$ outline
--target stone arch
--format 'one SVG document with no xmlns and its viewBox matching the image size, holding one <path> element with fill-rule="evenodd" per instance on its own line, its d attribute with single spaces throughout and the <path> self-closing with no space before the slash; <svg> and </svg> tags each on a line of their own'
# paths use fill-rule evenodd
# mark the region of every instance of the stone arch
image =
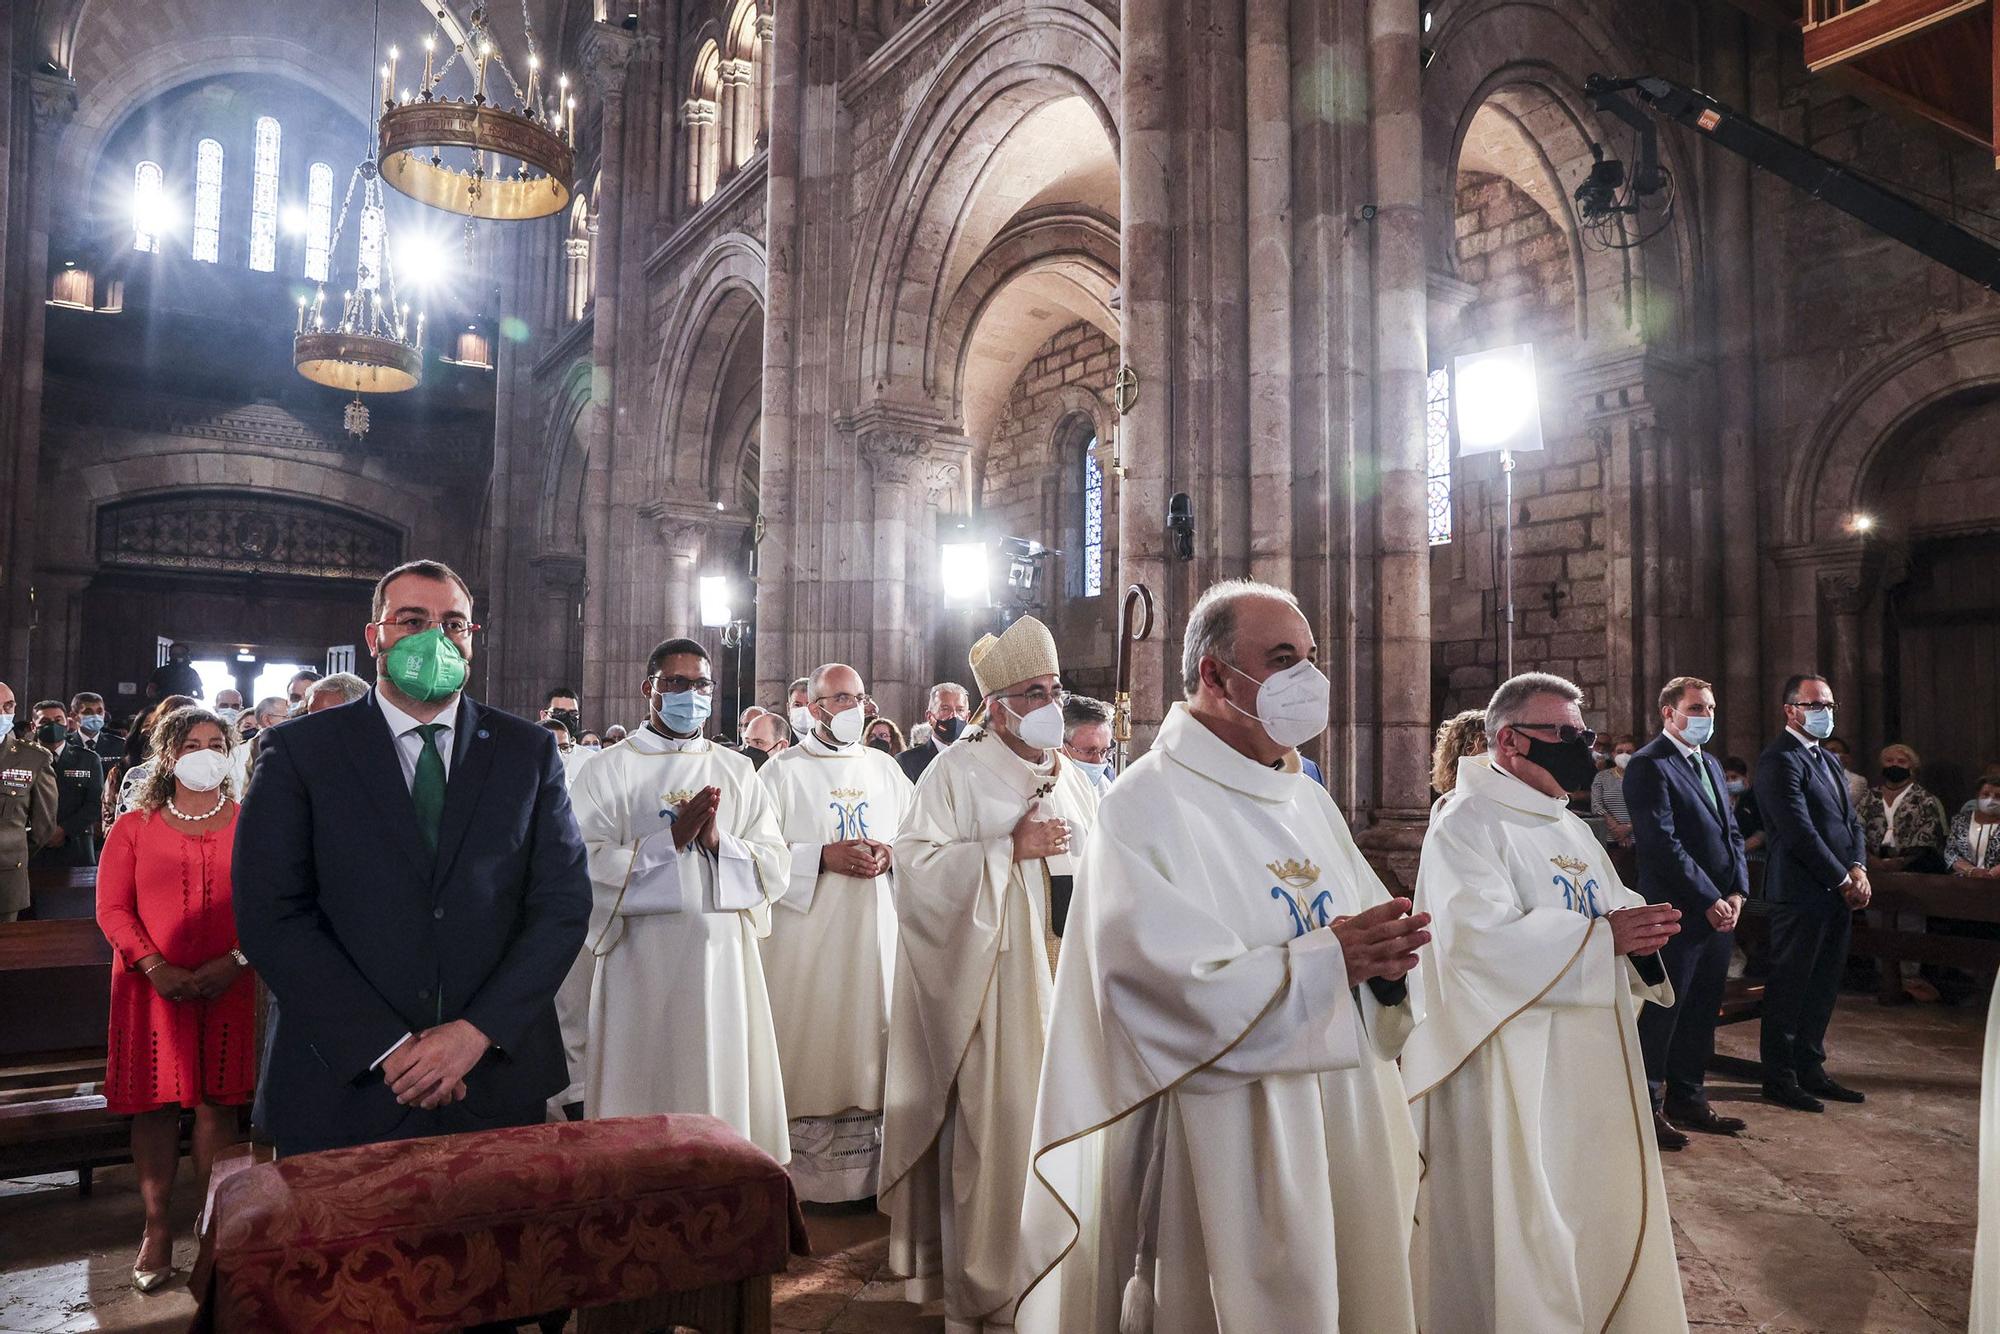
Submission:
<svg viewBox="0 0 2000 1334">
<path fill-rule="evenodd" d="M 997 235 L 1022 210 L 1051 199 L 1093 193 L 1075 173 L 1101 171 L 1100 159 L 1110 163 L 1113 193 L 1119 144 L 1119 41 L 1115 24 L 1090 5 L 1042 0 L 1019 0 L 972 31 L 946 59 L 905 121 L 867 215 L 849 305 L 848 345 L 858 350 L 853 370 L 862 401 L 880 397 L 911 401 L 937 397 L 944 369 L 936 341 L 944 309 Z M 1095 125 L 1105 151 L 1078 165 L 1046 152 L 1031 160 L 1011 160 L 1032 142 L 1038 116 L 1045 127 L 1073 136 L 1088 122 Z"/>
<path fill-rule="evenodd" d="M 538 547 L 543 554 L 581 555 L 585 547 L 585 526 L 582 509 L 588 469 L 589 435 L 583 421 L 591 405 L 592 366 L 587 358 L 580 358 L 567 369 L 552 400 L 542 437 L 546 443 L 537 527 Z"/>
<path fill-rule="evenodd" d="M 933 340 L 940 369 L 940 397 L 971 439 L 983 445 L 1006 394 L 1035 348 L 1060 325 L 1083 318 L 1116 341 L 1120 325 L 1111 301 L 1119 279 L 1118 221 L 1099 211 L 1054 204 L 1020 214 L 990 244 L 945 307 Z M 1024 317 L 1032 310 L 1060 312 L 1035 321 Z"/>
<path fill-rule="evenodd" d="M 1592 162 L 1591 142 L 1604 143 L 1611 152 L 1630 138 L 1625 130 L 1604 125 L 1581 91 L 1590 73 L 1614 73 L 1639 68 L 1634 59 L 1587 11 L 1546 0 L 1472 0 L 1440 9 L 1424 79 L 1425 209 L 1429 262 L 1434 272 L 1455 273 L 1453 192 L 1468 133 L 1483 107 L 1494 106 L 1533 148 L 1537 161 L 1518 183 L 1550 213 L 1570 243 L 1577 286 L 1578 338 L 1672 347 L 1690 325 L 1695 253 L 1689 218 L 1699 212 L 1694 166 L 1673 136 L 1661 136 L 1660 152 L 1677 185 L 1675 216 L 1662 240 L 1628 251 L 1595 251 L 1581 246 L 1572 194 Z"/>
<path fill-rule="evenodd" d="M 1784 496 L 1782 543 L 1790 547 L 1853 545 L 1845 524 L 1850 515 L 1866 509 L 1881 487 L 1883 470 L 1898 462 L 1894 451 L 1912 425 L 1925 414 L 1963 396 L 2000 389 L 2000 317 L 1986 316 L 1946 324 L 1905 342 L 1893 352 L 1872 358 L 1866 371 L 1849 382 L 1814 425 L 1787 478 Z"/>
<path fill-rule="evenodd" d="M 757 239 L 741 232 L 719 236 L 689 271 L 683 293 L 665 327 L 680 331 L 676 340 L 664 346 L 653 378 L 658 415 L 654 432 L 658 450 L 647 479 L 660 488 L 696 486 L 711 499 L 726 501 L 749 441 L 744 437 L 745 422 L 761 418 L 761 401 L 754 405 L 755 418 L 747 418 L 739 395 L 724 399 L 733 379 L 750 374 L 761 384 L 766 251 Z"/>
<path fill-rule="evenodd" d="M 62 524 L 76 523 L 79 531 L 95 532 L 90 520 L 101 506 L 176 491 L 212 491 L 237 487 L 360 513 L 395 530 L 406 551 L 415 535 L 435 533 L 440 525 L 438 505 L 424 490 L 301 458 L 274 458 L 219 448 L 130 455 L 86 464 L 75 471 L 76 486 L 64 488 Z"/>
</svg>

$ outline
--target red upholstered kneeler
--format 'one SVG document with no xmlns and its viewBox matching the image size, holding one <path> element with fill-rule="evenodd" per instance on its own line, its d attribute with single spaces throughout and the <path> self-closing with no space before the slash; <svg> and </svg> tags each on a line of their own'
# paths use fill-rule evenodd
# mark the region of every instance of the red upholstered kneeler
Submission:
<svg viewBox="0 0 2000 1334">
<path fill-rule="evenodd" d="M 771 1275 L 785 1270 L 789 1253 L 807 1254 L 803 1223 L 788 1176 L 775 1161 L 711 1116 L 680 1115 L 541 1125 L 308 1154 L 238 1171 L 216 1189 L 214 1267 L 202 1314 L 224 1332 L 439 1331 L 573 1307 L 585 1331 L 635 1330 L 679 1323 L 715 1334 L 768 1329 Z"/>
</svg>

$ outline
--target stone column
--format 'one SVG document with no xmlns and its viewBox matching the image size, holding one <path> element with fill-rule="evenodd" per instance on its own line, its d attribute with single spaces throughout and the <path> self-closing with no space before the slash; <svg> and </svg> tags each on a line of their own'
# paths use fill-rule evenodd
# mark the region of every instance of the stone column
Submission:
<svg viewBox="0 0 2000 1334">
<path fill-rule="evenodd" d="M 661 637 L 676 636 L 699 637 L 700 625 L 697 602 L 696 567 L 701 554 L 704 530 L 695 520 L 669 513 L 657 517 L 659 534 L 665 557 L 660 626 Z"/>
<path fill-rule="evenodd" d="M 719 62 L 716 109 L 716 169 L 713 180 L 719 181 L 732 172 L 736 164 L 736 137 L 741 86 L 736 76 L 736 61 L 726 59 Z"/>
<path fill-rule="evenodd" d="M 1837 730 L 1846 738 L 1855 756 L 1865 758 L 1876 739 L 1867 729 L 1875 720 L 1868 718 L 1862 706 L 1866 693 L 1861 616 L 1868 603 L 1869 582 L 1859 560 L 1850 558 L 1818 571 L 1817 583 L 1822 629 L 1821 642 L 1836 700 L 1841 701 Z"/>
<path fill-rule="evenodd" d="M 763 150 L 768 144 L 772 111 L 774 17 L 769 13 L 758 15 L 755 57 L 755 74 L 757 82 L 756 115 L 756 147 Z"/>
<path fill-rule="evenodd" d="M 777 699 L 790 678 L 782 676 L 791 653 L 793 570 L 790 550 L 794 540 L 792 486 L 797 460 L 796 427 L 800 309 L 801 224 L 798 212 L 806 15 L 803 4 L 785 3 L 773 18 L 768 53 L 770 104 L 766 174 L 767 261 L 762 396 L 759 507 L 765 536 L 760 546 L 756 624 L 758 678 L 754 698 Z"/>
<path fill-rule="evenodd" d="M 735 171 L 751 158 L 756 150 L 757 89 L 755 68 L 751 61 L 740 59 L 722 62 L 722 75 L 728 98 L 728 132 L 729 152 L 726 160 L 729 170 Z"/>
<path fill-rule="evenodd" d="M 1287 0 L 1254 0 L 1248 6 L 1246 29 L 1247 214 L 1249 261 L 1248 347 L 1251 540 L 1251 575 L 1289 589 L 1294 586 L 1292 500 L 1292 292 L 1293 288 L 1291 64 L 1290 15 Z"/>
<path fill-rule="evenodd" d="M 1419 7 L 1396 0 L 1368 0 L 1371 149 L 1377 212 L 1372 222 L 1374 323 L 1374 456 L 1380 482 L 1376 537 L 1378 770 L 1370 846 L 1401 875 L 1404 861 L 1419 846 L 1429 804 L 1430 706 L 1430 601 L 1425 414 L 1427 296 L 1422 207 L 1423 148 L 1419 72 Z"/>
<path fill-rule="evenodd" d="M 1183 18 L 1176 0 L 1124 0 L 1121 12 L 1121 355 L 1140 377 L 1138 400 L 1119 423 L 1118 562 L 1117 587 L 1140 583 L 1152 590 L 1158 612 L 1154 634 L 1133 650 L 1131 685 L 1133 717 L 1147 740 L 1164 716 L 1170 640 L 1178 630 L 1169 582 L 1181 576 L 1170 564 L 1163 521 L 1170 493 L 1168 459 L 1173 448 L 1170 364 L 1174 356 L 1174 241 L 1179 90 L 1172 76 L 1173 37 Z"/>
<path fill-rule="evenodd" d="M 37 72 L 27 76 L 30 121 L 27 153 L 14 155 L 12 181 L 25 195 L 24 229 L 9 233 L 9 252 L 0 256 L 8 267 L 0 310 L 0 346 L 8 349 L 5 366 L 0 368 L 0 458 L 12 463 L 0 509 L 6 528 L 0 531 L 0 589 L 5 589 L 0 621 L 7 634 L 0 646 L 0 665 L 22 679 L 16 690 L 26 690 L 29 675 L 39 676 L 43 646 L 31 642 L 34 620 L 32 598 L 39 548 L 37 525 L 51 201 L 59 185 L 53 168 L 58 141 L 76 107 L 76 86 L 69 78 Z"/>
<path fill-rule="evenodd" d="M 583 44 L 584 70 L 599 98 L 602 118 L 599 145 L 598 235 L 595 243 L 592 344 L 593 359 L 591 445 L 585 488 L 584 521 L 588 573 L 584 635 L 585 693 L 602 700 L 612 684 L 612 661 L 621 625 L 619 586 L 630 574 L 625 558 L 611 550 L 617 529 L 613 519 L 617 395 L 617 342 L 623 233 L 623 125 L 625 71 L 632 52 L 632 35 L 601 21 L 586 31 Z"/>
<path fill-rule="evenodd" d="M 934 563 L 936 554 L 934 506 L 961 474 L 971 443 L 945 430 L 941 421 L 933 415 L 871 405 L 842 426 L 851 434 L 873 477 L 873 611 L 866 666 L 858 662 L 883 710 L 898 718 L 912 716 L 928 681 L 924 666 L 934 627 L 933 608 L 923 594 L 930 582 L 922 562 Z"/>
<path fill-rule="evenodd" d="M 680 193 L 683 216 L 694 211 L 701 203 L 701 178 L 702 146 L 712 104 L 699 99 L 690 99 L 682 105 L 680 119 L 680 151 L 683 174 Z"/>
</svg>

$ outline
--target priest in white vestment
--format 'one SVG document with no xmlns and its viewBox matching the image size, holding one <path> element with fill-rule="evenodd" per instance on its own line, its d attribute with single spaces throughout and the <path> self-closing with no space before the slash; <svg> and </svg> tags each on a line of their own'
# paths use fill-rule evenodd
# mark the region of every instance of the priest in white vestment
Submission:
<svg viewBox="0 0 2000 1334">
<path fill-rule="evenodd" d="M 1024 616 L 999 637 L 985 636 L 971 649 L 970 662 L 983 697 L 983 723 L 939 755 L 923 774 L 893 851 L 899 933 L 891 1011 L 880 1199 L 892 1221 L 890 1268 L 908 1277 L 912 1302 L 943 1298 L 948 1332 L 1014 1328 L 1025 1281 L 1020 1226 L 1029 1165 L 1031 1128 L 1052 987 L 1053 929 L 1096 812 L 1097 795 L 1075 765 L 1062 756 L 1063 720 L 1057 649 L 1045 625 Z M 1017 1323 L 1025 1329 L 1055 1329 L 1024 1310 Z"/>
<path fill-rule="evenodd" d="M 1173 705 L 1152 748 L 1107 791 L 1082 866 L 1058 975 L 1035 1129 L 1036 1156 L 1023 1230 L 1038 1268 L 1060 1285 L 1065 1334 L 1263 1334 L 1279 1331 L 1415 1334 L 1408 1258 L 1420 1161 L 1396 1059 L 1416 1017 L 1405 977 L 1428 938 L 1425 919 L 1382 887 L 1326 790 L 1302 774 L 1296 748 L 1326 728 L 1330 682 L 1312 663 L 1316 641 L 1290 593 L 1237 580 L 1210 589 L 1193 609 L 1183 644 L 1185 703 Z"/>
<path fill-rule="evenodd" d="M 1977 1222 L 1969 1328 L 1972 1334 L 2000 1334 L 2000 987 L 1995 987 L 1989 1005 L 1983 1059 L 1978 1146 Z"/>
<path fill-rule="evenodd" d="M 776 1041 L 757 939 L 768 931 L 770 906 L 787 888 L 791 864 L 769 795 L 744 757 L 702 737 L 714 691 L 705 650 L 693 640 L 676 639 L 656 647 L 647 664 L 648 723 L 586 765 L 575 778 L 570 796 L 588 856 L 595 900 L 588 939 L 596 961 L 586 1057 L 586 1114 L 595 1117 L 691 1112 L 717 1116 L 782 1163 L 789 1159 L 786 1112 Z"/>
<path fill-rule="evenodd" d="M 850 666 L 828 663 L 808 677 L 808 706 L 817 724 L 801 743 L 775 754 L 758 775 L 771 795 L 791 858 L 791 887 L 778 903 L 762 949 L 790 1121 L 791 1176 L 802 1200 L 827 1203 L 863 1200 L 877 1194 L 891 969 L 894 957 L 893 838 L 910 803 L 913 787 L 891 755 L 862 743 L 869 701 L 860 675 Z"/>
<path fill-rule="evenodd" d="M 1673 1003 L 1657 949 L 1678 930 L 1676 908 L 1648 904 L 1621 883 L 1590 829 L 1568 810 L 1566 792 L 1588 787 L 1593 771 L 1577 687 L 1559 677 L 1532 672 L 1503 683 L 1486 710 L 1489 753 L 1460 760 L 1456 787 L 1437 803 L 1424 843 L 1414 904 L 1433 917 L 1436 941 L 1416 977 L 1425 1015 L 1404 1049 L 1403 1072 L 1424 1157 L 1413 1262 L 1420 1322 L 1427 1334 L 1500 1334 L 1556 1330 L 1645 1334 L 1688 1327 L 1635 1022 L 1640 1002 Z"/>
</svg>

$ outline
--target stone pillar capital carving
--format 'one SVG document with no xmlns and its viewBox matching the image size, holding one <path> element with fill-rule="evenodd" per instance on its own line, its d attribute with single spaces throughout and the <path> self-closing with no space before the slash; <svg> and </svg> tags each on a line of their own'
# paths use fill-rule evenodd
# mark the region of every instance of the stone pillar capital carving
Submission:
<svg viewBox="0 0 2000 1334">
<path fill-rule="evenodd" d="M 66 122 L 76 111 L 79 103 L 78 90 L 75 81 L 66 75 L 37 72 L 30 76 L 31 105 L 35 125 L 39 129 L 54 129 Z"/>
<path fill-rule="evenodd" d="M 711 100 L 695 98 L 685 102 L 681 109 L 681 122 L 684 127 L 697 127 L 715 124 L 718 118 L 718 110 L 717 103 Z"/>
<path fill-rule="evenodd" d="M 586 30 L 580 47 L 585 75 L 601 97 L 608 101 L 622 99 L 626 69 L 639 43 L 633 34 L 620 27 L 599 20 Z"/>
<path fill-rule="evenodd" d="M 879 483 L 907 487 L 922 486 L 930 503 L 935 503 L 963 478 L 972 443 L 950 428 L 942 413 L 926 405 L 872 403 L 837 424 L 852 440 Z"/>
<path fill-rule="evenodd" d="M 1830 613 L 1843 616 L 1859 615 L 1867 603 L 1869 590 L 1868 582 L 1859 568 L 1842 568 L 1820 571 L 1817 576 L 1817 587 L 1821 601 Z"/>
</svg>

